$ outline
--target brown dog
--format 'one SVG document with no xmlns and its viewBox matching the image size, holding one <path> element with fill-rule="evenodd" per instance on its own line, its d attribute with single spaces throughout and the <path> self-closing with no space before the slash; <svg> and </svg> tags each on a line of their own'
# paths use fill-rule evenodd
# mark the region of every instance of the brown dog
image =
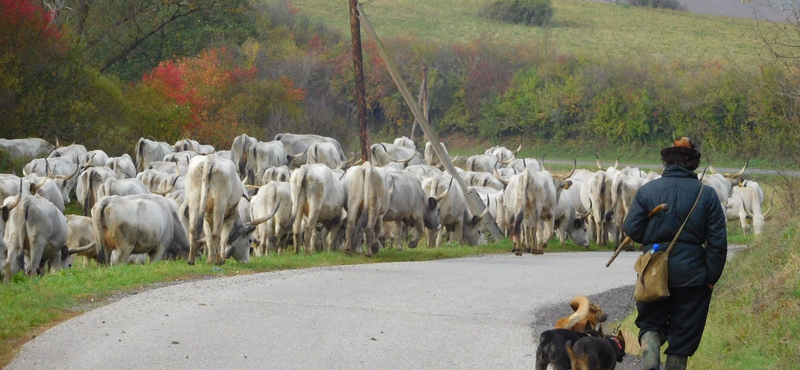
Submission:
<svg viewBox="0 0 800 370">
<path fill-rule="evenodd" d="M 599 322 L 603 322 L 608 318 L 598 305 L 591 303 L 587 297 L 581 295 L 573 298 L 569 306 L 575 311 L 572 315 L 558 319 L 555 328 L 558 329 L 566 329 L 578 332 L 584 332 L 588 322 L 590 328 L 596 329 Z"/>
<path fill-rule="evenodd" d="M 623 332 L 619 329 L 615 336 L 595 337 L 586 336 L 574 342 L 568 341 L 565 345 L 572 364 L 572 370 L 614 370 L 617 362 L 622 362 L 625 355 L 625 342 Z M 602 329 L 599 331 L 602 336 Z"/>
</svg>

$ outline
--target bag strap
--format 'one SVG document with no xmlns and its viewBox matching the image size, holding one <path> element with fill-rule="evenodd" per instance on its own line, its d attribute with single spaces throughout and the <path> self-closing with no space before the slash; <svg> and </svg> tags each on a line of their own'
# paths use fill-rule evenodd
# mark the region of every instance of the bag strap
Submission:
<svg viewBox="0 0 800 370">
<path fill-rule="evenodd" d="M 701 182 L 701 187 L 699 192 L 693 205 L 689 213 L 681 226 L 666 251 L 665 256 L 665 261 L 668 260 L 670 253 L 676 242 L 683 230 L 689 218 L 695 209 L 698 203 L 701 196 L 704 186 Z"/>
</svg>

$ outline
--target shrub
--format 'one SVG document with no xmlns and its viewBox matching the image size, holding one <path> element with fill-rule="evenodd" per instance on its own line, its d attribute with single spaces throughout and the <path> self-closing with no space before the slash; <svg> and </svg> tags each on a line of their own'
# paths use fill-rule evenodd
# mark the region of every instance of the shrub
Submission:
<svg viewBox="0 0 800 370">
<path fill-rule="evenodd" d="M 547 25 L 551 20 L 553 13 L 553 9 L 551 0 L 492 0 L 482 11 L 482 16 L 491 19 L 511 23 L 532 25 L 539 26 Z"/>
<path fill-rule="evenodd" d="M 686 7 L 677 0 L 629 0 L 629 4 L 633 6 L 648 7 L 653 8 L 668 9 L 680 11 L 686 11 Z"/>
</svg>

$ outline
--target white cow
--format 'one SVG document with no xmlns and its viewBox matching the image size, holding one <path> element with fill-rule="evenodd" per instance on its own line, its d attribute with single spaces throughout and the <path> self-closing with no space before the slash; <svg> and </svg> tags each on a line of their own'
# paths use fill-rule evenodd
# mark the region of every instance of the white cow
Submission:
<svg viewBox="0 0 800 370">
<path fill-rule="evenodd" d="M 151 162 L 162 161 L 165 156 L 173 152 L 172 148 L 168 143 L 155 141 L 143 138 L 140 138 L 135 148 L 136 166 L 137 172 L 141 172 L 148 168 L 148 166 Z"/>
<path fill-rule="evenodd" d="M 274 211 L 274 216 L 265 223 L 258 225 L 256 234 L 259 242 L 258 246 L 255 250 L 255 255 L 267 255 L 271 250 L 281 254 L 284 250 L 292 231 L 292 226 L 294 219 L 292 213 L 292 201 L 291 186 L 288 182 L 273 181 L 259 188 L 258 194 L 251 199 L 250 207 L 252 220 L 268 216 L 270 211 Z"/>
<path fill-rule="evenodd" d="M 292 192 L 292 212 L 295 218 L 293 225 L 293 230 L 295 253 L 297 253 L 301 245 L 305 246 L 307 254 L 312 254 L 320 233 L 315 226 L 320 222 L 328 232 L 326 243 L 326 249 L 330 251 L 346 218 L 345 204 L 347 195 L 342 182 L 334 174 L 330 168 L 322 164 L 313 164 L 302 166 L 293 172 L 290 181 Z"/>
<path fill-rule="evenodd" d="M 54 146 L 45 140 L 38 138 L 27 138 L 25 139 L 0 139 L 0 149 L 3 149 L 7 151 L 12 159 L 18 160 L 17 159 L 38 157 L 51 152 L 54 148 Z"/>
<path fill-rule="evenodd" d="M 123 179 L 109 178 L 104 181 L 97 190 L 96 198 L 100 199 L 106 196 L 118 195 L 119 196 L 149 194 L 150 192 L 140 180 L 136 178 L 128 179 Z"/>
<path fill-rule="evenodd" d="M 69 267 L 69 252 L 66 246 L 68 231 L 66 220 L 63 214 L 49 201 L 37 195 L 27 195 L 19 194 L 14 201 L 3 207 L 3 218 L 7 220 L 4 241 L 7 248 L 4 264 L 4 281 L 9 282 L 12 276 L 23 269 L 27 275 L 42 274 L 46 265 L 50 266 L 51 271 L 57 271 L 63 267 Z"/>
<path fill-rule="evenodd" d="M 767 211 L 762 213 L 762 208 L 758 198 L 758 195 L 755 189 L 747 187 L 734 187 L 733 194 L 728 200 L 725 209 L 728 221 L 739 220 L 744 233 L 747 234 L 750 229 L 750 223 L 752 222 L 754 234 L 759 236 L 763 233 L 765 218 L 771 210 L 771 205 Z"/>
<path fill-rule="evenodd" d="M 434 241 L 433 232 L 429 233 L 429 247 L 433 248 L 441 245 L 447 232 L 453 233 L 457 241 L 469 245 L 479 245 L 485 243 L 479 220 L 489 212 L 487 208 L 479 215 L 472 215 L 469 210 L 462 190 L 458 182 L 448 175 L 438 177 L 425 179 L 422 184 L 423 189 L 428 196 L 437 200 L 440 212 L 439 217 L 442 227 Z"/>
<path fill-rule="evenodd" d="M 403 137 L 397 138 L 395 139 L 393 143 L 394 145 L 401 146 L 414 150 L 416 150 L 416 146 L 413 140 L 405 136 L 401 136 Z"/>
<path fill-rule="evenodd" d="M 108 178 L 116 178 L 116 173 L 108 167 L 90 167 L 79 175 L 76 187 L 76 194 L 78 202 L 83 208 L 83 216 L 89 216 L 89 210 L 95 205 L 97 198 L 97 190 Z"/>
<path fill-rule="evenodd" d="M 87 151 L 84 145 L 78 144 L 72 144 L 68 146 L 58 146 L 49 154 L 48 158 L 68 158 L 73 161 L 73 164 L 77 166 L 81 164 L 80 159 Z"/>
<path fill-rule="evenodd" d="M 224 264 L 226 259 L 232 257 L 238 262 L 249 263 L 250 242 L 254 240 L 251 235 L 257 225 L 267 220 L 254 220 L 249 223 L 244 223 L 238 218 L 237 208 L 245 190 L 237 175 L 233 162 L 217 156 L 211 156 L 197 156 L 191 160 L 186 178 L 185 191 L 189 215 L 190 253 L 187 261 L 190 265 L 194 265 L 195 255 L 201 243 L 205 243 L 208 256 L 207 263 Z M 201 241 L 201 233 L 206 236 Z"/>
<path fill-rule="evenodd" d="M 258 141 L 257 139 L 244 134 L 242 134 L 234 139 L 230 152 L 231 154 L 231 160 L 233 161 L 241 180 L 246 176 L 246 167 L 248 160 L 248 155 L 250 147 Z"/>
<path fill-rule="evenodd" d="M 136 167 L 131 157 L 126 153 L 119 157 L 112 157 L 107 160 L 106 166 L 114 171 L 119 179 L 135 178 L 137 174 Z"/>
<path fill-rule="evenodd" d="M 387 211 L 383 217 L 384 222 L 388 223 L 392 222 L 403 223 L 406 227 L 415 229 L 415 233 L 408 246 L 413 249 L 417 246 L 425 228 L 435 231 L 440 229 L 441 225 L 439 217 L 439 201 L 447 195 L 441 194 L 429 197 L 425 192 L 418 177 L 410 172 L 387 172 L 386 177 L 390 195 L 390 204 Z M 398 248 L 403 249 L 398 242 Z"/>
<path fill-rule="evenodd" d="M 179 221 L 177 205 L 171 200 L 155 195 L 134 195 L 132 196 L 113 196 L 105 197 L 95 204 L 91 211 L 95 235 L 95 241 L 98 251 L 98 259 L 106 264 L 115 265 L 129 262 L 132 254 L 147 254 L 151 264 L 163 258 L 166 252 L 171 248 L 184 251 L 188 248 L 188 241 Z"/>
<path fill-rule="evenodd" d="M 262 178 L 265 171 L 270 168 L 275 167 L 289 165 L 287 158 L 287 153 L 284 149 L 283 144 L 279 141 L 272 141 L 270 142 L 258 142 L 250 146 L 248 157 L 248 161 L 245 168 L 246 174 L 246 183 L 250 185 L 254 185 L 258 179 Z"/>
<path fill-rule="evenodd" d="M 104 151 L 100 150 L 93 150 L 83 154 L 80 160 L 81 166 L 82 168 L 95 167 L 103 167 L 107 164 L 109 157 Z"/>
</svg>

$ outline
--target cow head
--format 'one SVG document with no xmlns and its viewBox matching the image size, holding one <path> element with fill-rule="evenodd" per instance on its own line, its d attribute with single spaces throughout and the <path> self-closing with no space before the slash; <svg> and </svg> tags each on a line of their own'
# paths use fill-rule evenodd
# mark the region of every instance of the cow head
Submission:
<svg viewBox="0 0 800 370">
<path fill-rule="evenodd" d="M 570 240 L 577 245 L 585 247 L 588 247 L 590 242 L 587 232 L 587 219 L 589 212 L 585 214 L 578 214 L 574 219 L 567 227 L 567 234 Z"/>
<path fill-rule="evenodd" d="M 481 225 L 480 224 L 481 219 L 489 212 L 489 208 L 487 207 L 478 215 L 470 215 L 469 211 L 465 209 L 464 216 L 464 220 L 462 228 L 464 240 L 462 241 L 470 245 L 481 245 L 486 243 L 485 236 Z"/>
</svg>

